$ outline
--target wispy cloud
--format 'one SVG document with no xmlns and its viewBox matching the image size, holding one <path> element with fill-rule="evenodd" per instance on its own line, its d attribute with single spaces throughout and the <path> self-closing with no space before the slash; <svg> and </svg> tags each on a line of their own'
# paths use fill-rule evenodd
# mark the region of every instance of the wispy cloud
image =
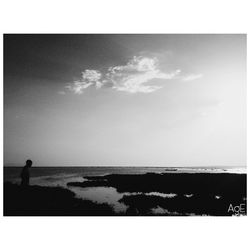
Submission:
<svg viewBox="0 0 250 250">
<path fill-rule="evenodd" d="M 165 73 L 160 71 L 158 67 L 158 62 L 156 58 L 150 58 L 139 56 L 141 57 L 135 57 L 131 60 L 125 65 L 121 66 L 110 67 L 108 70 L 107 77 L 113 84 L 113 89 L 120 91 L 124 91 L 132 93 L 142 92 L 143 93 L 149 93 L 157 90 L 163 87 L 155 84 L 150 80 L 157 79 L 172 79 L 180 73 L 180 69 L 170 73 Z M 144 84 L 149 83 L 146 85 Z"/>
<path fill-rule="evenodd" d="M 150 93 L 160 89 L 164 86 L 157 84 L 151 80 L 158 79 L 168 80 L 175 79 L 181 79 L 184 81 L 190 81 L 201 77 L 203 75 L 195 75 L 193 74 L 182 77 L 180 74 L 182 70 L 178 69 L 170 72 L 164 72 L 159 69 L 159 63 L 157 57 L 134 56 L 127 64 L 115 66 L 108 68 L 104 74 L 97 70 L 90 70 L 88 69 L 82 72 L 81 78 L 67 85 L 66 88 L 76 94 L 82 94 L 87 87 L 94 86 L 98 89 L 105 85 L 111 85 L 114 90 L 127 92 L 132 93 Z"/>
<path fill-rule="evenodd" d="M 65 87 L 76 94 L 82 94 L 84 89 L 88 88 L 90 86 L 94 84 L 97 89 L 101 87 L 102 87 L 103 84 L 101 78 L 102 78 L 102 74 L 97 70 L 84 70 L 86 71 L 82 72 L 82 76 L 80 80 L 75 81 Z"/>
<path fill-rule="evenodd" d="M 192 81 L 200 78 L 204 76 L 201 74 L 191 74 L 189 75 L 183 76 L 182 79 L 184 81 Z"/>
</svg>

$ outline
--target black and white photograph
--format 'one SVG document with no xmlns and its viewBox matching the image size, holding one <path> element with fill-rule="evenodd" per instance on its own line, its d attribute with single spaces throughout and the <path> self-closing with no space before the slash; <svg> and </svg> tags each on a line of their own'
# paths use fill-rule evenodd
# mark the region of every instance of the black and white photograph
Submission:
<svg viewBox="0 0 250 250">
<path fill-rule="evenodd" d="M 159 250 L 163 249 L 180 250 L 238 250 L 249 249 L 249 211 L 247 211 L 249 142 L 249 98 L 250 90 L 248 85 L 249 67 L 249 3 L 244 0 L 205 0 L 149 0 L 145 1 L 129 0 L 124 1 L 108 0 L 35 0 L 4 0 L 0 2 L 1 56 L 1 124 L 1 157 L 2 164 L 0 192 L 0 249 L 9 250 L 135 250 Z"/>
<path fill-rule="evenodd" d="M 3 216 L 10 216 L 161 216 L 184 217 L 219 216 L 247 216 L 246 89 L 246 49 L 247 35 L 238 33 L 224 34 L 121 33 L 70 33 L 51 34 L 18 33 L 4 33 L 3 38 L 3 65 L 4 69 L 3 90 L 3 166 Z"/>
</svg>

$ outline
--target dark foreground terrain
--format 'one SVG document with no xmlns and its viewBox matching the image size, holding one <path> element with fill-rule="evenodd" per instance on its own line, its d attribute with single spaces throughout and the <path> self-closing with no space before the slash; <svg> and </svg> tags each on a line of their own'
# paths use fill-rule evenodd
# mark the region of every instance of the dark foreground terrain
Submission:
<svg viewBox="0 0 250 250">
<path fill-rule="evenodd" d="M 5 183 L 4 188 L 4 215 L 138 215 L 168 215 L 172 216 L 201 215 L 221 216 L 242 215 L 246 215 L 246 174 L 216 173 L 197 173 L 193 174 L 185 173 L 167 173 L 161 174 L 150 173 L 138 175 L 122 175 L 114 174 L 103 176 L 84 177 L 88 181 L 78 182 L 71 182 L 67 185 L 83 188 L 90 187 L 114 187 L 120 193 L 124 193 L 119 202 L 125 204 L 128 208 L 126 212 L 118 214 L 115 213 L 112 207 L 107 204 L 99 204 L 89 201 L 76 198 L 72 191 L 58 187 L 46 187 L 34 186 L 24 189 L 17 185 Z"/>
<path fill-rule="evenodd" d="M 68 185 L 82 187 L 94 187 L 103 186 L 116 188 L 119 193 L 126 193 L 120 201 L 129 207 L 126 214 L 135 215 L 153 215 L 151 209 L 160 208 L 160 214 L 165 215 L 203 215 L 226 216 L 234 215 L 238 214 L 242 215 L 246 215 L 246 174 L 216 173 L 167 173 L 161 174 L 150 173 L 142 175 L 111 175 L 92 177 L 85 177 L 89 181 L 79 182 L 74 182 L 68 183 Z M 175 194 L 175 197 L 165 197 L 164 194 Z M 236 207 L 241 205 L 241 211 Z"/>
<path fill-rule="evenodd" d="M 58 187 L 51 187 L 31 186 L 27 188 L 23 188 L 19 185 L 8 183 L 4 183 L 4 215 L 9 216 L 14 216 L 27 215 L 34 216 L 38 215 L 53 216 L 64 216 L 97 215 L 115 215 L 112 208 L 106 204 L 98 204 L 91 201 L 79 199 L 75 198 L 75 194 L 69 190 Z"/>
</svg>

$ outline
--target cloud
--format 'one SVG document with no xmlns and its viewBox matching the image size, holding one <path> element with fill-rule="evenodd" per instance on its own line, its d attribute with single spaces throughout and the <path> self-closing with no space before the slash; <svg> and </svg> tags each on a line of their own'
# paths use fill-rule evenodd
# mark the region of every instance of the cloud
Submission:
<svg viewBox="0 0 250 250">
<path fill-rule="evenodd" d="M 69 85 L 68 85 L 65 87 L 76 94 L 82 94 L 84 89 L 88 88 L 89 86 L 94 85 L 97 89 L 101 88 L 103 84 L 101 80 L 102 76 L 102 74 L 97 70 L 88 70 L 88 69 L 82 72 L 82 76 L 80 80 L 75 81 Z"/>
<path fill-rule="evenodd" d="M 191 74 L 189 75 L 183 76 L 182 79 L 184 81 L 192 81 L 202 77 L 204 76 L 201 74 Z"/>
<path fill-rule="evenodd" d="M 197 75 L 191 74 L 184 77 L 180 75 L 181 71 L 180 68 L 170 72 L 163 72 L 159 67 L 159 60 L 155 57 L 135 56 L 124 65 L 119 65 L 108 68 L 106 72 L 102 74 L 100 71 L 87 69 L 88 70 L 83 71 L 80 79 L 73 82 L 66 86 L 66 88 L 76 94 L 82 94 L 84 90 L 91 86 L 95 86 L 96 89 L 99 89 L 106 85 L 117 91 L 122 91 L 130 93 L 150 93 L 160 89 L 164 86 L 155 83 L 154 79 L 170 80 L 173 79 L 180 79 L 184 81 L 189 81 L 194 80 L 201 77 L 201 74 Z"/>
<path fill-rule="evenodd" d="M 121 66 L 110 67 L 108 70 L 107 77 L 113 84 L 113 89 L 120 91 L 124 91 L 132 93 L 142 92 L 143 93 L 150 93 L 162 88 L 162 86 L 156 85 L 152 82 L 146 85 L 145 84 L 154 79 L 172 79 L 180 73 L 180 69 L 170 73 L 166 73 L 162 72 L 158 69 L 158 60 L 155 58 L 150 58 L 139 56 L 140 57 L 135 57 L 131 60 L 125 65 Z"/>
</svg>

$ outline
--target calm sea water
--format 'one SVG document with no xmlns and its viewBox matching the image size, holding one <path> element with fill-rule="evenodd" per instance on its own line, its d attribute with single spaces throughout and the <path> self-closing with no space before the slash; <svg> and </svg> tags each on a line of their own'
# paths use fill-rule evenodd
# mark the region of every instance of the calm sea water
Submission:
<svg viewBox="0 0 250 250">
<path fill-rule="evenodd" d="M 240 173 L 246 173 L 246 168 L 242 167 L 237 168 L 227 167 L 181 167 L 177 168 L 161 167 L 32 167 L 30 172 L 31 176 L 31 181 L 34 182 L 40 178 L 44 179 L 49 178 L 53 179 L 53 178 L 57 179 L 57 177 L 64 178 L 75 176 L 100 176 L 108 174 L 142 174 L 151 172 L 156 173 L 164 173 L 168 172 L 177 173 Z M 18 181 L 19 177 L 22 167 L 4 167 L 4 181 Z"/>
<path fill-rule="evenodd" d="M 84 181 L 83 176 L 101 176 L 109 174 L 143 174 L 151 172 L 152 173 L 167 173 L 165 172 L 174 173 L 240 173 L 246 173 L 246 168 L 234 168 L 202 167 L 198 168 L 198 167 L 193 168 L 187 167 L 176 168 L 154 167 L 32 167 L 30 171 L 30 177 L 31 175 L 30 183 L 31 185 L 54 186 L 60 186 L 67 187 L 67 182 L 74 181 Z M 9 181 L 9 182 L 18 183 L 20 182 L 20 173 L 23 167 L 4 167 L 4 182 Z"/>
</svg>

